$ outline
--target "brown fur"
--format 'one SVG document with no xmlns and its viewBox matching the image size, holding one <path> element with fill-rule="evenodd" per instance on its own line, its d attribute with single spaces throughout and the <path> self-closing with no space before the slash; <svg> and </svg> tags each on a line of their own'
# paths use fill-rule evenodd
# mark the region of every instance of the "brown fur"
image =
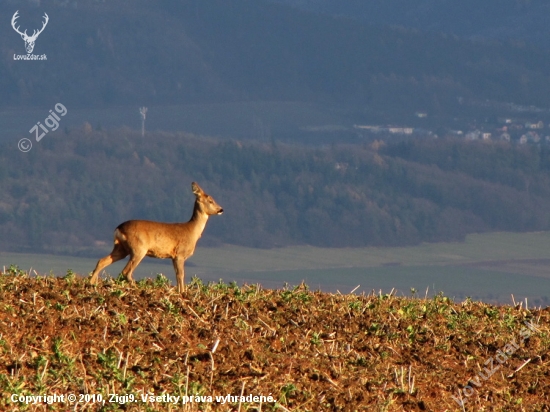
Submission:
<svg viewBox="0 0 550 412">
<path fill-rule="evenodd" d="M 99 260 L 90 278 L 90 284 L 98 284 L 99 273 L 107 266 L 130 255 L 130 259 L 124 268 L 122 272 L 129 282 L 133 282 L 132 273 L 144 257 L 148 256 L 162 259 L 171 258 L 176 274 L 178 292 L 182 292 L 185 288 L 184 277 L 184 263 L 186 259 L 193 255 L 198 240 L 201 236 L 210 215 L 223 214 L 223 209 L 193 181 L 192 188 L 196 198 L 192 217 L 187 223 L 166 223 L 142 220 L 132 220 L 124 222 L 115 229 L 114 236 L 114 248 L 110 254 Z"/>
</svg>

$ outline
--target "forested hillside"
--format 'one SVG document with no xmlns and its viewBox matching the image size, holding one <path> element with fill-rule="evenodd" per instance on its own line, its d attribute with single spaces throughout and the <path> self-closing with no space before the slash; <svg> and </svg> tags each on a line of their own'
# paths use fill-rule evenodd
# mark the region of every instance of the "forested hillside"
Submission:
<svg viewBox="0 0 550 412">
<path fill-rule="evenodd" d="M 191 215 L 193 198 L 189 184 L 195 180 L 225 208 L 224 216 L 212 216 L 201 244 L 208 245 L 227 243 L 258 247 L 269 247 L 296 244 L 342 247 L 349 246 L 414 244 L 422 241 L 461 240 L 466 233 L 498 230 L 525 231 L 550 229 L 550 154 L 545 147 L 521 147 L 505 143 L 479 143 L 454 140 L 420 140 L 386 145 L 376 142 L 372 144 L 318 148 L 285 145 L 275 141 L 269 144 L 218 140 L 182 134 L 155 133 L 142 138 L 139 134 L 125 130 L 114 132 L 67 130 L 56 135 L 49 134 L 28 153 L 21 153 L 11 145 L 0 149 L 0 247 L 5 250 L 53 251 L 74 253 L 109 247 L 113 229 L 121 222 L 133 218 L 167 221 L 186 221 Z"/>
<path fill-rule="evenodd" d="M 396 25 L 428 31 L 450 33 L 466 38 L 478 38 L 523 41 L 550 49 L 550 29 L 546 18 L 550 13 L 550 4 L 545 0 L 485 0 L 481 2 L 476 0 L 369 0 L 270 0 L 275 2 L 284 3 L 306 10 L 340 16 L 344 16 L 377 25 Z"/>
<path fill-rule="evenodd" d="M 156 105 L 253 100 L 316 102 L 328 102 L 376 113 L 401 111 L 410 114 L 418 110 L 428 110 L 432 114 L 455 116 L 462 110 L 458 98 L 480 101 L 489 100 L 550 107 L 550 54 L 519 44 L 473 42 L 455 37 L 409 29 L 372 26 L 350 19 L 315 14 L 261 0 L 177 0 L 148 1 L 142 0 L 111 0 L 107 2 L 41 2 L 39 7 L 15 1 L 0 3 L 0 107 L 42 107 L 61 102 L 69 108 L 109 107 L 119 105 Z M 18 8 L 22 29 L 40 26 L 44 11 L 51 17 L 48 25 L 37 41 L 34 53 L 47 55 L 47 61 L 14 61 L 14 54 L 24 54 L 24 43 L 8 22 Z"/>
</svg>

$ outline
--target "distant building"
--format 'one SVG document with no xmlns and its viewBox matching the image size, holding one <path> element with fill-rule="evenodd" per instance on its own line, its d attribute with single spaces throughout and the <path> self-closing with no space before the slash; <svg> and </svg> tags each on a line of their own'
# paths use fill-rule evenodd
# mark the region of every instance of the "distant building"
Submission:
<svg viewBox="0 0 550 412">
<path fill-rule="evenodd" d="M 525 144 L 529 142 L 532 143 L 539 143 L 541 139 L 539 135 L 536 132 L 530 131 L 520 137 L 520 144 Z"/>
<path fill-rule="evenodd" d="M 381 126 L 365 125 L 354 125 L 354 128 L 358 129 L 362 129 L 369 130 L 376 133 L 376 132 L 380 132 L 382 129 L 382 127 Z"/>
<path fill-rule="evenodd" d="M 413 128 L 403 127 L 389 127 L 388 130 L 390 133 L 395 134 L 404 134 L 408 135 L 412 134 L 414 130 Z"/>
<path fill-rule="evenodd" d="M 543 129 L 544 127 L 544 123 L 541 121 L 540 121 L 536 123 L 527 122 L 525 125 L 525 128 L 530 129 Z"/>
<path fill-rule="evenodd" d="M 498 119 L 497 117 L 497 122 L 503 124 L 512 124 L 513 122 L 514 121 L 510 118 L 499 117 Z"/>
<path fill-rule="evenodd" d="M 476 140 L 480 139 L 481 135 L 481 133 L 479 130 L 475 130 L 467 133 L 466 132 L 465 139 L 468 140 Z"/>
<path fill-rule="evenodd" d="M 346 172 L 350 164 L 346 163 L 337 162 L 335 165 L 335 170 L 341 171 L 342 172 Z"/>
<path fill-rule="evenodd" d="M 526 144 L 528 140 L 527 136 L 526 135 L 522 135 L 519 140 L 519 143 L 522 144 Z"/>
<path fill-rule="evenodd" d="M 394 134 L 399 134 L 412 135 L 414 132 L 414 128 L 408 127 L 398 127 L 392 126 L 386 127 L 370 125 L 354 125 L 354 129 L 368 130 L 374 133 L 384 132 L 388 132 Z"/>
</svg>

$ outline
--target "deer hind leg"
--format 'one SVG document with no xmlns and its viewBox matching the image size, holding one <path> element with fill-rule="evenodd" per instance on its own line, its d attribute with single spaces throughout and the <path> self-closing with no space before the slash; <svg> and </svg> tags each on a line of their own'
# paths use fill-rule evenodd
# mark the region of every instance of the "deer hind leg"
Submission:
<svg viewBox="0 0 550 412">
<path fill-rule="evenodd" d="M 125 258 L 129 254 L 127 250 L 119 243 L 115 243 L 113 250 L 110 254 L 99 260 L 91 276 L 90 280 L 90 284 L 94 285 L 98 283 L 98 278 L 101 271 L 106 267 L 115 262 Z"/>
<path fill-rule="evenodd" d="M 182 293 L 185 291 L 185 287 L 184 276 L 185 278 L 184 269 L 184 259 L 176 257 L 172 259 L 173 264 L 174 268 L 176 274 L 177 288 L 178 293 Z"/>
<path fill-rule="evenodd" d="M 122 271 L 122 274 L 126 277 L 127 281 L 133 283 L 134 281 L 133 277 L 133 273 L 135 269 L 139 264 L 145 256 L 147 254 L 144 252 L 139 252 L 131 253 L 130 254 L 130 259 Z"/>
</svg>

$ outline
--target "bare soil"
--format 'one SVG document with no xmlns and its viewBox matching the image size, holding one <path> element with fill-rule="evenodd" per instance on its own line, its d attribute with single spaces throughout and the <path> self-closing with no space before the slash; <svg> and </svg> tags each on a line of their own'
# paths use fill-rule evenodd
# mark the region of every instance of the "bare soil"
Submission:
<svg viewBox="0 0 550 412">
<path fill-rule="evenodd" d="M 182 296 L 161 276 L 129 285 L 124 281 L 108 279 L 95 288 L 71 272 L 65 277 L 31 277 L 13 267 L 0 276 L 0 410 L 11 411 L 199 411 L 550 411 L 549 309 L 489 305 L 470 301 L 456 303 L 441 295 L 429 299 L 396 297 L 392 295 L 343 295 L 309 291 L 305 285 L 277 290 L 265 290 L 258 286 L 215 283 L 205 285 L 195 277 Z M 55 395 L 74 394 L 80 402 L 21 404 L 19 396 Z M 215 396 L 242 396 L 218 403 Z M 178 403 L 169 402 L 162 395 L 180 396 Z M 142 402 L 145 395 L 154 394 L 158 399 Z M 193 402 L 182 404 L 182 396 L 192 396 Z"/>
</svg>

